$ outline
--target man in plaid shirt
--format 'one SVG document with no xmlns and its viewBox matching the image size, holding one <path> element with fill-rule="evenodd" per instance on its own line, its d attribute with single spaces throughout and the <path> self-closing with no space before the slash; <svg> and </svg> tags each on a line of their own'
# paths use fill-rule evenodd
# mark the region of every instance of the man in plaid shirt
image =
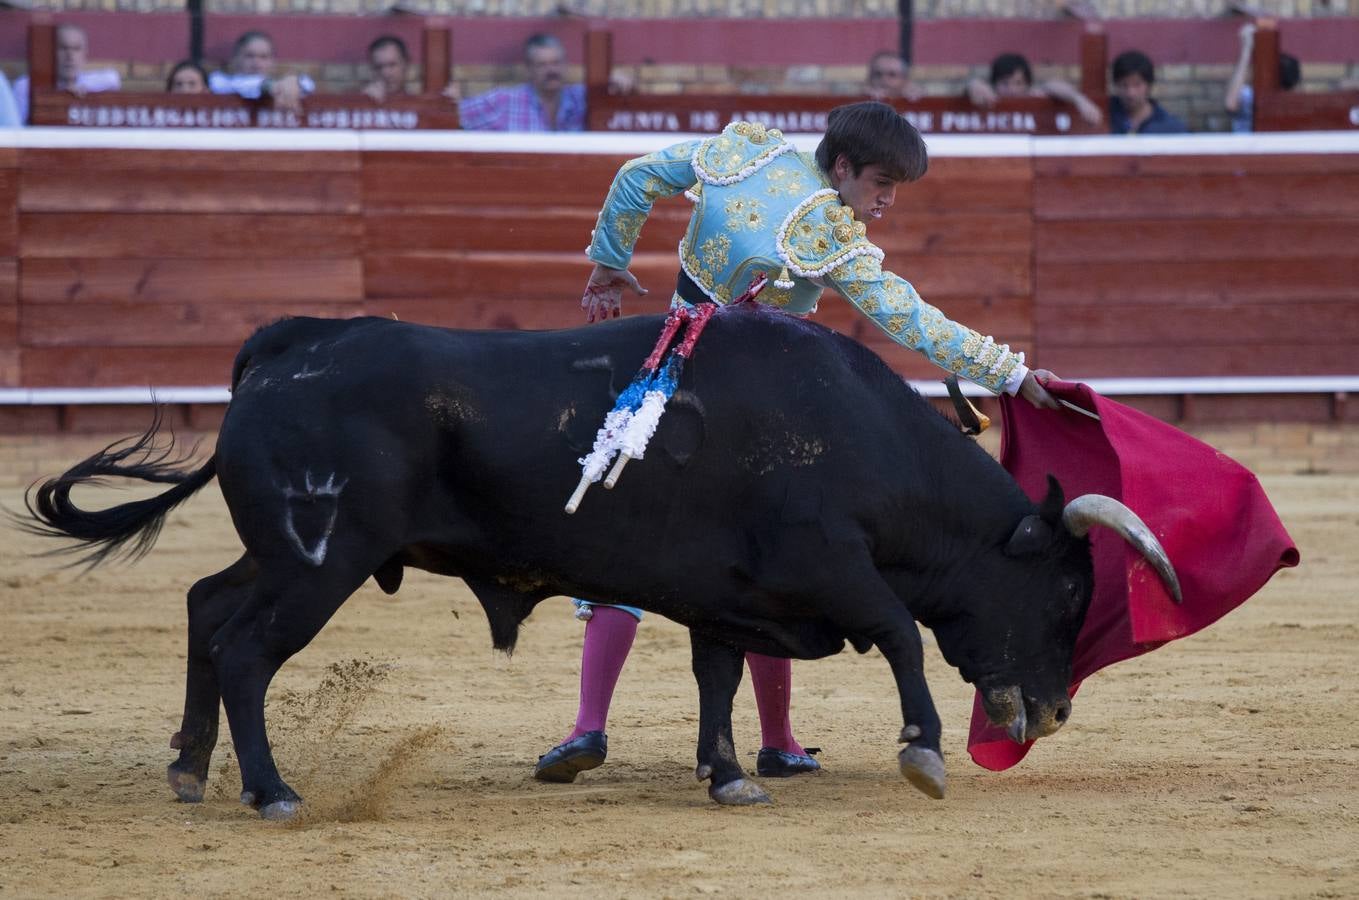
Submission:
<svg viewBox="0 0 1359 900">
<path fill-rule="evenodd" d="M 586 123 L 586 92 L 583 84 L 563 85 L 564 48 L 556 37 L 545 34 L 535 34 L 526 41 L 524 49 L 529 82 L 512 87 L 496 89 L 459 102 L 459 114 L 462 126 L 466 130 L 516 131 L 584 131 Z"/>
</svg>

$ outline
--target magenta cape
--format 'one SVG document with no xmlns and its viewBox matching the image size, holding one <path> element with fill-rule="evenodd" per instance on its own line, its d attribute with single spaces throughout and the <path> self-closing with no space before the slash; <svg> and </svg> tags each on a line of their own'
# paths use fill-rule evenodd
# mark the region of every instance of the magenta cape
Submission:
<svg viewBox="0 0 1359 900">
<path fill-rule="evenodd" d="M 1074 653 L 1072 697 L 1086 677 L 1104 667 L 1147 652 L 1206 627 L 1254 595 L 1278 569 L 1297 565 L 1300 555 L 1252 472 L 1213 448 L 1148 415 L 1098 395 L 1083 384 L 1054 382 L 1048 386 L 1053 395 L 1099 415 L 1100 422 L 1068 409 L 1040 411 L 1026 402 L 1002 397 L 1003 424 L 1001 462 L 1035 501 L 1044 497 L 1048 472 L 1058 477 L 1068 500 L 1086 492 L 1116 497 L 1138 514 L 1159 538 L 1177 572 L 1183 590 L 1183 605 L 1174 604 L 1154 571 L 1131 546 L 1107 528 L 1091 531 L 1096 589 Z M 1013 744 L 1002 729 L 988 725 L 979 695 L 974 702 L 968 749 L 976 764 L 999 771 L 1020 762 L 1033 744 Z"/>
</svg>

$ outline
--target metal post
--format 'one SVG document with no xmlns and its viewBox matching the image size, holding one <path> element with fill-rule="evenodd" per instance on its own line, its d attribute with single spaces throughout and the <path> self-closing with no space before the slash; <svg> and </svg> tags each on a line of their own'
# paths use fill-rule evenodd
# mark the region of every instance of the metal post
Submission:
<svg viewBox="0 0 1359 900">
<path fill-rule="evenodd" d="M 189 47 L 188 58 L 202 66 L 204 51 L 204 17 L 203 0 L 187 0 L 186 7 L 189 17 Z"/>
<path fill-rule="evenodd" d="M 898 0 L 899 20 L 899 42 L 900 56 L 909 67 L 913 61 L 913 0 Z"/>
</svg>

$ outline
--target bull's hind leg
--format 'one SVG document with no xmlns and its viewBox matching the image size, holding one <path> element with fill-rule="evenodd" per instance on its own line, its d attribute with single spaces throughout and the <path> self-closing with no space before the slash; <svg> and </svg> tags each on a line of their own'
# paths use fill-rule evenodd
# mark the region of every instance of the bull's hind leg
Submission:
<svg viewBox="0 0 1359 900">
<path fill-rule="evenodd" d="M 351 594 L 361 585 L 385 556 L 374 560 L 365 568 L 352 562 L 353 557 L 337 551 L 323 568 L 301 569 L 294 565 L 267 565 L 263 563 L 246 606 L 236 613 L 213 638 L 212 656 L 242 778 L 242 802 L 257 809 L 265 819 L 290 819 L 297 811 L 301 798 L 280 776 L 268 741 L 264 713 L 265 694 L 273 677 L 285 661 L 305 647 Z"/>
<path fill-rule="evenodd" d="M 221 572 L 198 581 L 188 592 L 188 646 L 184 712 L 181 727 L 171 740 L 171 747 L 180 751 L 178 759 L 166 768 L 169 784 L 180 799 L 187 802 L 198 802 L 202 800 L 208 776 L 210 761 L 217 741 L 220 709 L 220 693 L 211 655 L 212 636 L 246 602 L 255 573 L 255 566 L 248 556 L 243 556 L 239 561 Z"/>
<path fill-rule="evenodd" d="M 770 802 L 770 798 L 759 785 L 749 780 L 736 758 L 731 725 L 732 703 L 741 679 L 744 663 L 744 653 L 729 645 L 717 642 L 691 631 L 692 664 L 700 695 L 700 717 L 696 777 L 700 780 L 710 780 L 709 795 L 716 802 L 726 805 L 748 805 Z"/>
</svg>

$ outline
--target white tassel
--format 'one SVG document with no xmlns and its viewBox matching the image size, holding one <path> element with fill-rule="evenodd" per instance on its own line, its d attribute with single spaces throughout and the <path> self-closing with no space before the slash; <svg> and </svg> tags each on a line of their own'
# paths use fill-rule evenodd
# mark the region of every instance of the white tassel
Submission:
<svg viewBox="0 0 1359 900">
<path fill-rule="evenodd" d="M 577 461 L 582 465 L 582 476 L 564 508 L 567 514 L 574 514 L 591 484 L 599 481 L 618 451 L 620 436 L 628 425 L 633 413 L 627 409 L 615 409 L 606 414 L 604 422 L 598 431 L 591 453 Z"/>
<path fill-rule="evenodd" d="M 641 405 L 628 422 L 618 438 L 619 457 L 603 484 L 606 489 L 612 489 L 616 484 L 625 466 L 631 459 L 643 459 L 647 447 L 657 428 L 667 400 L 666 395 L 660 391 L 650 391 L 645 394 Z"/>
<path fill-rule="evenodd" d="M 643 458 L 648 445 L 657 428 L 664 411 L 667 399 L 666 395 L 660 391 L 648 391 L 644 396 L 643 402 L 626 425 L 619 436 L 619 449 L 631 458 L 639 460 Z"/>
<path fill-rule="evenodd" d="M 618 450 L 620 437 L 633 415 L 632 410 L 610 410 L 606 416 L 603 424 L 598 431 L 591 453 L 577 461 L 582 465 L 582 477 L 592 483 L 599 481 Z"/>
</svg>

